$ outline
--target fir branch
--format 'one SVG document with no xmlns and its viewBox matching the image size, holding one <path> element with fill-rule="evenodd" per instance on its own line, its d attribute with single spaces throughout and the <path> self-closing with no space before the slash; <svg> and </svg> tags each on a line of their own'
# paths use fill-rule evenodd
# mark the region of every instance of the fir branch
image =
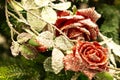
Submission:
<svg viewBox="0 0 120 80">
<path fill-rule="evenodd" d="M 15 65 L 4 66 L 0 67 L 0 79 L 6 79 L 4 80 L 8 79 L 12 79 L 10 78 L 15 79 L 13 78 L 18 79 L 20 79 L 18 78 L 24 77 L 25 80 L 25 76 L 29 76 L 29 79 L 33 79 L 38 80 L 39 77 L 39 73 L 33 68 L 32 69 L 29 65 L 29 69 L 28 66 L 24 65 L 23 67 L 23 65 L 19 65 L 15 64 Z M 28 78 L 27 77 L 27 79 L 28 79 Z"/>
<path fill-rule="evenodd" d="M 6 79 L 9 78 L 15 77 L 19 77 L 23 75 L 26 75 L 25 71 L 24 73 L 23 70 L 16 65 L 12 65 L 10 66 L 4 66 L 0 67 L 0 78 Z"/>
</svg>

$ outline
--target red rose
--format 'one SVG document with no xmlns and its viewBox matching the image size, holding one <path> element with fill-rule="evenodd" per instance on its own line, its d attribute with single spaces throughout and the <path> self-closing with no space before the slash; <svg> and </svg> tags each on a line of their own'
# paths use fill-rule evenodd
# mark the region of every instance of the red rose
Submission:
<svg viewBox="0 0 120 80">
<path fill-rule="evenodd" d="M 83 72 L 91 79 L 94 75 L 95 73 L 100 71 L 104 71 L 108 70 L 108 69 L 107 65 L 108 67 L 107 49 L 98 44 L 98 42 L 83 42 L 79 41 L 73 48 L 73 53 L 66 55 L 63 60 L 65 67 L 66 70 L 79 71 Z"/>
<path fill-rule="evenodd" d="M 98 32 L 99 31 L 98 28 L 97 24 L 95 22 L 100 18 L 100 14 L 97 13 L 94 9 L 95 8 L 89 8 L 87 9 L 81 9 L 77 11 L 75 15 L 69 15 L 71 14 L 67 11 L 59 11 L 57 12 L 58 18 L 56 21 L 55 26 L 58 28 L 64 33 L 71 39 L 80 39 L 91 40 L 95 40 L 97 38 Z M 60 34 L 57 30 L 56 32 L 56 36 L 59 36 Z"/>
</svg>

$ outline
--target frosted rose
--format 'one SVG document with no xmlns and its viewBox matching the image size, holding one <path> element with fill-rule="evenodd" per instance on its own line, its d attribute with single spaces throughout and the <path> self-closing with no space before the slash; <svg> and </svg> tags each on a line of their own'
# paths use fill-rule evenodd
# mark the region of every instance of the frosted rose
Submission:
<svg viewBox="0 0 120 80">
<path fill-rule="evenodd" d="M 98 44 L 98 42 L 84 42 L 78 41 L 78 42 L 73 48 L 73 53 L 69 54 L 65 56 L 63 62 L 64 60 L 65 70 L 79 71 L 84 72 L 91 80 L 92 78 L 95 74 L 97 72 L 103 71 L 107 71 L 108 69 L 107 65 L 108 67 L 107 49 Z"/>
<path fill-rule="evenodd" d="M 56 27 L 58 28 L 64 33 L 71 39 L 77 39 L 81 40 L 79 39 L 90 40 L 95 40 L 97 38 L 98 32 L 99 31 L 98 26 L 95 22 L 100 18 L 100 14 L 97 13 L 94 9 L 95 8 L 89 8 L 85 9 L 81 9 L 77 11 L 75 15 L 69 15 L 71 14 L 67 11 L 59 11 L 57 12 L 58 18 L 55 24 Z M 56 35 L 58 36 L 61 34 L 57 31 L 56 30 Z"/>
</svg>

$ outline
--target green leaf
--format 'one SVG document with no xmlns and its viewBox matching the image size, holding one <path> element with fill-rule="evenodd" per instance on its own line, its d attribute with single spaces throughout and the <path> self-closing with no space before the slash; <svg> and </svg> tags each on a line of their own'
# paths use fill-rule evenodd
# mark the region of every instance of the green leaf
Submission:
<svg viewBox="0 0 120 80">
<path fill-rule="evenodd" d="M 111 74 L 107 72 L 99 72 L 101 73 L 97 73 L 94 78 L 96 80 L 113 80 L 113 76 L 111 76 Z"/>
<path fill-rule="evenodd" d="M 55 11 L 56 10 L 54 10 L 50 7 L 45 7 L 42 9 L 41 16 L 45 21 L 46 21 L 50 23 L 54 23 L 53 24 L 55 23 L 57 19 L 57 15 Z"/>
<path fill-rule="evenodd" d="M 52 8 L 59 10 L 65 10 L 69 8 L 70 8 L 71 4 L 71 2 L 64 2 L 62 3 L 54 4 L 53 3 Z"/>
<path fill-rule="evenodd" d="M 19 49 L 21 53 L 21 55 L 22 55 L 27 59 L 32 59 L 37 58 L 35 57 L 39 54 L 38 53 L 35 47 L 32 46 L 28 44 L 22 44 L 21 46 L 20 44 L 20 49 Z"/>
<path fill-rule="evenodd" d="M 34 0 L 37 6 L 38 5 L 40 7 L 47 6 L 50 2 L 50 0 Z"/>
<path fill-rule="evenodd" d="M 35 9 L 33 10 L 29 10 L 31 13 L 28 12 L 27 13 L 27 18 L 29 25 L 30 23 L 31 28 L 39 32 L 46 26 L 46 23 L 38 18 L 36 16 L 37 16 L 41 17 L 40 16 L 40 10 L 39 9 Z M 31 14 L 32 13 L 36 15 L 35 16 Z"/>
<path fill-rule="evenodd" d="M 73 14 L 75 14 L 77 10 L 77 8 L 74 4 L 72 8 Z"/>
<path fill-rule="evenodd" d="M 64 55 L 59 49 L 55 48 L 54 48 L 52 52 L 52 65 L 53 71 L 56 73 L 54 74 L 58 74 L 64 67 L 63 60 Z"/>
<path fill-rule="evenodd" d="M 73 44 L 63 36 L 58 36 L 60 37 L 56 37 L 55 40 L 55 45 L 59 48 L 63 50 L 68 50 L 72 48 L 73 46 Z"/>
<path fill-rule="evenodd" d="M 44 67 L 45 71 L 53 72 L 52 66 L 51 63 L 52 65 L 52 61 L 51 57 L 48 57 L 44 62 Z"/>
<path fill-rule="evenodd" d="M 19 50 L 20 44 L 17 42 L 12 42 L 12 46 L 10 47 L 12 55 L 15 56 L 19 55 Z"/>
<path fill-rule="evenodd" d="M 54 44 L 53 40 L 54 36 L 53 33 L 52 33 L 48 31 L 43 31 L 45 32 L 40 33 L 38 37 L 37 36 L 37 41 L 41 44 L 48 48 L 50 48 L 54 46 Z"/>
<path fill-rule="evenodd" d="M 22 32 L 24 33 L 19 34 L 17 37 L 17 42 L 21 44 L 26 42 L 30 39 L 33 38 L 31 37 L 33 36 L 28 33 Z"/>
</svg>

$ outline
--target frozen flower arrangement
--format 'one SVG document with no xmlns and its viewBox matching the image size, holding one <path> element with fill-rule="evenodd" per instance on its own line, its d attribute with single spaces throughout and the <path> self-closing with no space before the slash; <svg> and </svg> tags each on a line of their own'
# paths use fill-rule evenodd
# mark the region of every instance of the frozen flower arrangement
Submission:
<svg viewBox="0 0 120 80">
<path fill-rule="evenodd" d="M 115 55 L 119 56 L 118 52 L 115 51 L 120 51 L 120 46 L 116 44 L 110 39 L 109 39 L 100 33 L 99 28 L 96 22 L 101 16 L 100 14 L 96 12 L 94 7 L 90 8 L 80 9 L 76 10 L 72 10 L 75 12 L 68 10 L 67 9 L 72 6 L 70 2 L 61 1 L 61 3 L 54 4 L 54 0 L 24 0 L 20 2 L 18 2 L 14 0 L 7 0 L 8 4 L 12 7 L 17 15 L 17 16 L 10 11 L 9 11 L 7 7 L 6 8 L 6 16 L 7 22 L 11 30 L 11 36 L 13 43 L 12 41 L 11 51 L 13 56 L 18 56 L 19 54 L 23 55 L 26 59 L 34 60 L 39 54 L 46 54 L 46 52 L 51 51 L 51 56 L 46 58 L 47 59 L 43 62 L 45 70 L 46 71 L 50 71 L 55 73 L 56 74 L 60 73 L 61 70 L 65 70 L 65 71 L 69 70 L 73 71 L 77 73 L 81 72 L 85 74 L 90 80 L 98 73 L 105 72 L 109 72 L 111 68 L 109 67 L 110 65 L 110 60 L 114 65 L 114 60 L 110 59 L 109 56 L 111 53 L 111 49 Z M 8 14 L 24 25 L 21 29 L 21 32 L 17 31 L 16 25 L 12 24 L 11 24 L 9 19 Z M 14 39 L 14 32 L 17 34 L 16 41 Z M 21 12 L 22 11 L 26 11 L 25 16 L 26 14 L 26 18 Z M 98 36 L 103 41 L 99 42 L 98 43 Z M 109 73 L 110 78 L 105 79 L 113 80 L 113 76 L 112 78 Z M 50 65 L 50 67 L 49 67 L 45 65 Z M 114 47 L 116 46 L 117 48 Z"/>
<path fill-rule="evenodd" d="M 99 71 L 107 71 L 108 69 L 108 53 L 107 48 L 102 47 L 98 42 L 91 41 L 93 42 L 87 42 L 91 40 L 96 40 L 99 32 L 98 26 L 95 22 L 99 19 L 101 15 L 97 13 L 94 9 L 95 8 L 88 8 L 86 9 L 81 9 L 76 11 L 76 14 L 72 15 L 70 15 L 70 13 L 66 11 L 62 11 L 58 12 L 58 18 L 55 24 L 55 26 L 61 30 L 69 39 L 72 39 L 77 40 L 77 43 L 75 43 L 73 49 L 72 48 L 72 53 L 66 55 L 63 59 L 65 70 L 79 71 L 84 72 L 91 80 L 93 76 L 93 75 Z M 57 32 L 59 33 L 58 30 Z M 57 35 L 58 37 L 58 34 Z"/>
</svg>

